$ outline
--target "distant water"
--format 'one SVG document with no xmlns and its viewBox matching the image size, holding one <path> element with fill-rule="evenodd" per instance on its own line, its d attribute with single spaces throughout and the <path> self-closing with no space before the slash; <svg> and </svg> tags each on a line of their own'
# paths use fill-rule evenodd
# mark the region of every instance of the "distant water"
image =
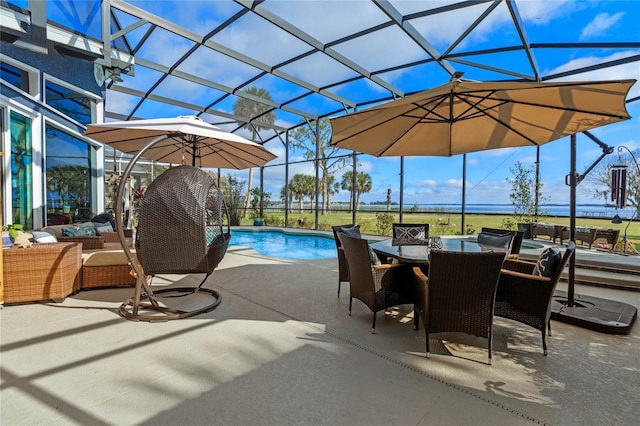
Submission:
<svg viewBox="0 0 640 426">
<path fill-rule="evenodd" d="M 607 218 L 612 217 L 616 214 L 619 214 L 621 218 L 630 218 L 634 211 L 634 208 L 615 209 L 617 208 L 593 204 L 578 204 L 576 207 L 576 215 L 579 217 L 600 217 Z M 464 210 L 468 213 L 483 213 L 506 214 L 511 214 L 515 211 L 512 204 L 467 204 Z M 461 212 L 461 204 L 423 204 L 418 206 L 421 211 L 432 212 L 457 213 Z M 540 210 L 541 214 L 552 216 L 570 217 L 570 205 L 549 204 L 540 206 Z"/>
</svg>

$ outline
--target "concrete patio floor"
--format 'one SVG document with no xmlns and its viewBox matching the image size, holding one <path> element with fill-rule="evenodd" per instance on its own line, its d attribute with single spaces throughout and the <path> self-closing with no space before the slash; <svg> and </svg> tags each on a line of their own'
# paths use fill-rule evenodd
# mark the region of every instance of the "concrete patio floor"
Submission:
<svg viewBox="0 0 640 426">
<path fill-rule="evenodd" d="M 431 358 L 425 359 L 425 332 L 412 330 L 410 305 L 385 314 L 379 313 L 375 336 L 370 333 L 371 312 L 356 300 L 352 316 L 348 316 L 348 286 L 344 284 L 341 298 L 337 298 L 337 260 L 297 261 L 266 258 L 247 248 L 231 247 L 223 261 L 206 284 L 222 293 L 221 305 L 210 313 L 182 320 L 152 323 L 123 320 L 115 310 L 134 293 L 132 288 L 82 291 L 59 303 L 5 306 L 0 313 L 0 425 L 134 425 L 224 425 L 359 425 L 448 425 L 481 424 L 636 425 L 640 416 L 640 328 L 636 323 L 630 335 L 608 335 L 553 321 L 553 335 L 548 338 L 549 356 L 543 356 L 539 332 L 514 322 L 495 318 L 493 364 L 487 366 L 483 340 L 478 347 L 465 345 L 459 336 L 438 335 L 450 340 L 434 340 Z M 614 299 L 640 307 L 640 293 L 596 287 L 577 286 L 576 293 Z M 164 276 L 154 283 L 183 286 L 198 283 L 199 276 Z M 173 300 L 169 303 L 197 303 L 201 300 Z"/>
</svg>

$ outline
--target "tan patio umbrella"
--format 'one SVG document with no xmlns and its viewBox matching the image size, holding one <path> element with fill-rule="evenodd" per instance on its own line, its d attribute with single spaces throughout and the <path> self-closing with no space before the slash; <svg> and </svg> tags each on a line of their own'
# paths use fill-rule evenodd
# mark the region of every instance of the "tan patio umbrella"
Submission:
<svg viewBox="0 0 640 426">
<path fill-rule="evenodd" d="M 192 165 L 197 167 L 210 168 L 243 169 L 262 166 L 276 157 L 261 145 L 232 133 L 227 132 L 194 116 L 179 116 L 181 117 L 123 121 L 88 125 L 85 135 L 95 140 L 105 143 L 122 152 L 135 155 L 154 139 L 162 139 L 146 149 L 142 157 L 167 163 Z"/>
<path fill-rule="evenodd" d="M 436 88 L 417 93 L 395 101 L 343 116 L 331 119 L 332 133 L 331 145 L 377 156 L 447 156 L 500 148 L 528 146 L 538 146 L 566 136 L 572 136 L 571 185 L 571 239 L 575 241 L 575 189 L 577 182 L 575 168 L 575 134 L 630 118 L 625 105 L 626 95 L 636 80 L 581 82 L 468 82 L 457 80 Z M 591 303 L 596 309 L 572 315 L 580 320 L 574 324 L 592 324 L 599 321 L 599 313 L 618 309 L 613 302 L 604 301 L 602 309 Z M 567 305 L 574 308 L 575 256 L 570 263 Z M 558 319 L 565 320 L 570 316 L 559 315 Z M 603 319 L 594 329 L 607 321 Z"/>
<path fill-rule="evenodd" d="M 331 145 L 377 156 L 447 156 L 499 148 L 541 145 L 554 140 L 601 126 L 630 118 L 625 107 L 625 97 L 635 80 L 588 82 L 469 82 L 457 80 L 444 85 L 358 112 L 331 119 L 332 133 Z"/>
</svg>

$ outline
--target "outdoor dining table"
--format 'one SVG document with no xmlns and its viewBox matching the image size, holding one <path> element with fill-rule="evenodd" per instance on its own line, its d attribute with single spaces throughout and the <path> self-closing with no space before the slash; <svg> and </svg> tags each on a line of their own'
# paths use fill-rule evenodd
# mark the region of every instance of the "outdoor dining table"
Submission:
<svg viewBox="0 0 640 426">
<path fill-rule="evenodd" d="M 379 241 L 370 244 L 370 247 L 380 256 L 386 258 L 394 258 L 401 262 L 419 264 L 428 264 L 429 258 L 429 253 L 432 248 L 433 239 L 420 241 L 416 240 L 410 241 L 406 241 L 391 238 Z M 495 248 L 484 247 L 474 241 L 466 240 L 458 238 L 442 238 L 438 240 L 440 243 L 437 248 L 438 250 L 462 252 L 480 252 Z"/>
</svg>

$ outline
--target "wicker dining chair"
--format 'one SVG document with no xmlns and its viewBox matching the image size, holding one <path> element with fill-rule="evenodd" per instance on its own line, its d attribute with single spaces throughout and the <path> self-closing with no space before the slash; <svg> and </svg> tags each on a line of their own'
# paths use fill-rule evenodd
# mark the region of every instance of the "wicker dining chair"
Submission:
<svg viewBox="0 0 640 426">
<path fill-rule="evenodd" d="M 354 237 L 360 238 L 360 226 L 353 224 L 348 224 L 346 225 L 342 225 L 332 226 L 332 229 L 336 245 L 338 261 L 338 287 L 337 296 L 340 297 L 341 285 L 342 282 L 349 282 L 349 274 L 343 248 L 338 235 L 340 232 L 345 232 Z"/>
<path fill-rule="evenodd" d="M 413 304 L 415 301 L 411 266 L 407 264 L 390 264 L 384 263 L 376 264 L 372 263 L 371 252 L 367 241 L 361 238 L 357 238 L 341 233 L 339 237 L 343 247 L 350 278 L 350 290 L 349 315 L 351 315 L 353 298 L 355 298 L 363 302 L 372 312 L 372 333 L 375 333 L 376 319 L 376 313 L 393 306 L 405 304 Z"/>
<path fill-rule="evenodd" d="M 495 294 L 502 265 L 505 258 L 505 252 L 459 252 L 432 250 L 429 257 L 429 271 L 427 277 L 418 266 L 413 268 L 416 290 L 416 318 L 422 320 L 426 335 L 426 356 L 430 358 L 430 333 L 454 332 L 463 333 L 487 339 L 488 364 L 491 364 L 492 352 L 492 337 Z"/>
<path fill-rule="evenodd" d="M 546 335 L 545 328 L 551 336 L 551 325 L 550 320 L 552 299 L 558 282 L 566 265 L 575 251 L 575 243 L 570 241 L 560 261 L 543 276 L 535 273 L 537 263 L 545 261 L 546 252 L 542 253 L 538 262 L 530 262 L 522 260 L 507 259 L 504 264 L 497 290 L 495 309 L 495 315 L 513 320 L 532 327 L 540 331 L 542 336 L 543 354 L 547 355 Z"/>
</svg>

